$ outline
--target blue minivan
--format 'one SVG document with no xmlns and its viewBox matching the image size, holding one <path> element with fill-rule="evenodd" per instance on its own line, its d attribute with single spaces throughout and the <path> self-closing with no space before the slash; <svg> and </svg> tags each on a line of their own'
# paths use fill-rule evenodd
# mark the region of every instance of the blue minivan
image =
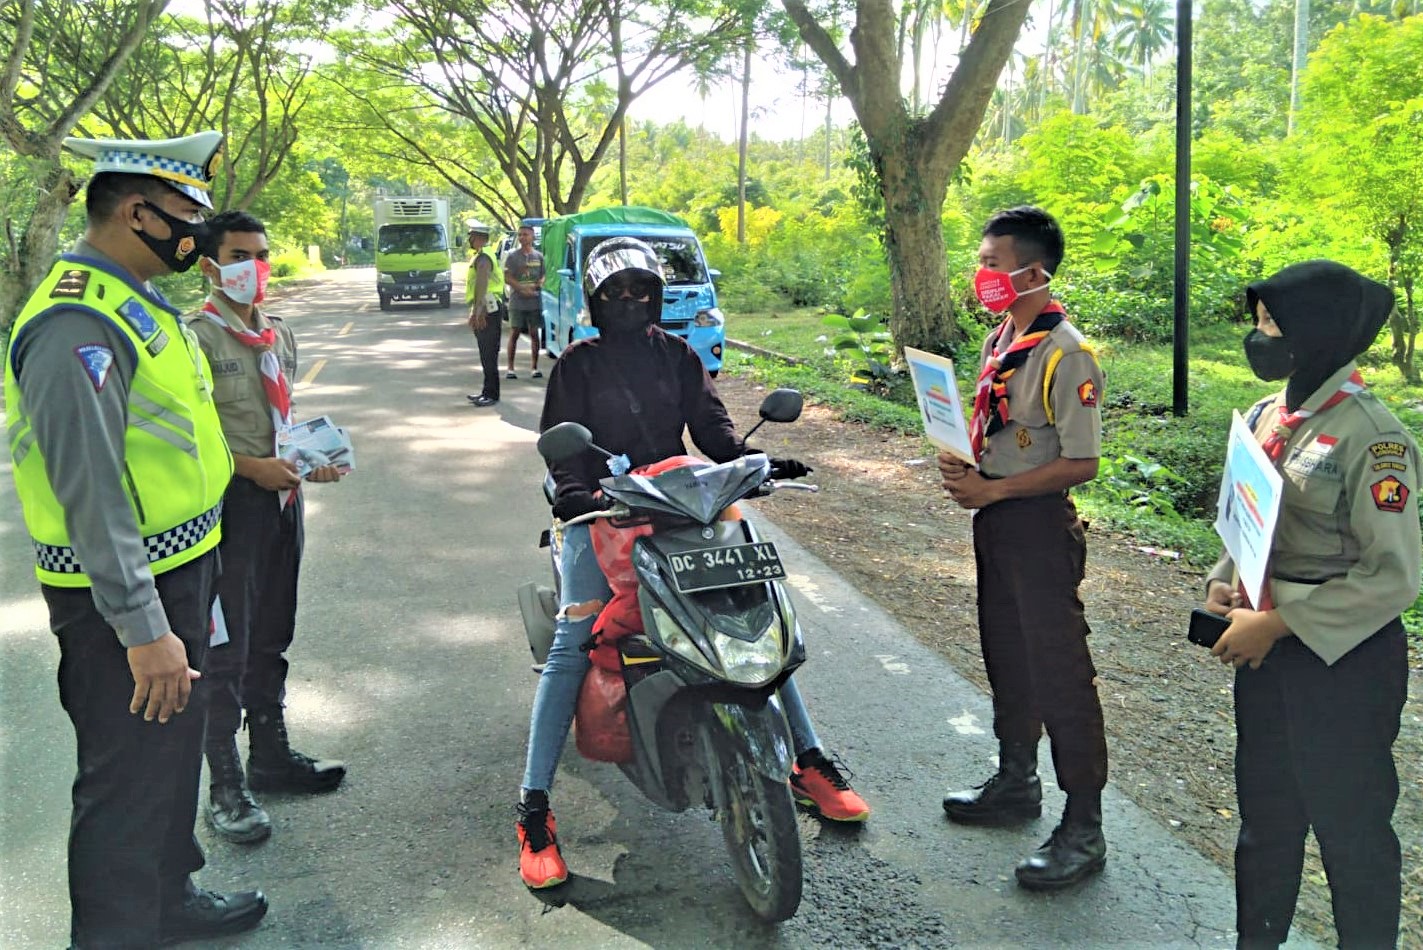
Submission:
<svg viewBox="0 0 1423 950">
<path fill-rule="evenodd" d="M 584 299 L 583 268 L 588 256 L 599 243 L 614 237 L 634 236 L 652 246 L 661 260 L 666 283 L 660 324 L 665 331 L 684 338 L 695 349 L 712 377 L 720 372 L 725 341 L 725 318 L 718 305 L 714 280 L 720 273 L 708 268 L 697 236 L 680 218 L 659 210 L 634 206 L 618 206 L 554 218 L 543 223 L 540 246 L 545 259 L 543 310 L 546 347 L 555 357 L 575 341 L 597 335 Z"/>
</svg>

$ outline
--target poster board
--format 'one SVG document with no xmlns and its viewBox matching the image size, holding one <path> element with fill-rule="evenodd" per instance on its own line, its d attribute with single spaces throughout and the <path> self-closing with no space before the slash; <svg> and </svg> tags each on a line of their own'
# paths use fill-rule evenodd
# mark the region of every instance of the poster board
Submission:
<svg viewBox="0 0 1423 950">
<path fill-rule="evenodd" d="M 926 435 L 938 448 L 972 465 L 976 464 L 974 460 L 965 413 L 958 389 L 952 359 L 916 349 L 905 347 L 904 354 L 910 370 L 916 397 Z"/>
</svg>

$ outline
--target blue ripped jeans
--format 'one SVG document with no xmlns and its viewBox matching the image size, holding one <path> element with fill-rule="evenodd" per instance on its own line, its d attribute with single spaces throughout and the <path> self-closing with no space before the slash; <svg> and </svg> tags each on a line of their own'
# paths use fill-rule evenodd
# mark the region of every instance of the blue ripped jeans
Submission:
<svg viewBox="0 0 1423 950">
<path fill-rule="evenodd" d="M 533 707 L 523 789 L 549 791 L 575 712 L 583 678 L 591 665 L 588 654 L 578 648 L 590 638 L 596 613 L 576 620 L 566 617 L 569 606 L 594 601 L 607 602 L 612 593 L 597 561 L 587 523 L 565 528 L 561 553 L 562 583 L 559 617 L 546 666 L 540 676 Z M 789 723 L 796 753 L 819 747 L 819 742 L 803 701 L 793 680 L 786 680 L 779 693 Z"/>
</svg>

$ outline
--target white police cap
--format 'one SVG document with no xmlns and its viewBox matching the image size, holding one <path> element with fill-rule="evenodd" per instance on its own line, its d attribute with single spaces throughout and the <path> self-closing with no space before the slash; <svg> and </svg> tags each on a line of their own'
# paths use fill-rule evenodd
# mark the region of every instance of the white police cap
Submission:
<svg viewBox="0 0 1423 950">
<path fill-rule="evenodd" d="M 68 137 L 63 140 L 63 145 L 78 154 L 94 160 L 94 173 L 113 172 L 154 176 L 204 207 L 211 209 L 211 183 L 221 163 L 223 133 L 216 131 L 205 131 L 184 137 L 160 140 L 92 139 Z"/>
<path fill-rule="evenodd" d="M 466 221 L 466 229 L 469 234 L 481 234 L 488 235 L 492 233 L 492 227 L 476 219 L 472 218 Z"/>
</svg>

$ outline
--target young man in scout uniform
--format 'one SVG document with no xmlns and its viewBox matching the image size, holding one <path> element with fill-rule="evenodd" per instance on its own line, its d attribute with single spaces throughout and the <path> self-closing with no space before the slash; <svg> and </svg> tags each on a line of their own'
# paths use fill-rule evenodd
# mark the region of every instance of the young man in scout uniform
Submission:
<svg viewBox="0 0 1423 950">
<path fill-rule="evenodd" d="M 1068 490 L 1097 476 L 1100 450 L 1102 374 L 1095 358 L 1047 287 L 1063 256 L 1063 238 L 1056 221 L 1039 208 L 1019 207 L 995 214 L 984 227 L 974 288 L 984 307 L 1007 316 L 985 341 L 970 430 L 977 468 L 945 453 L 938 457 L 945 490 L 964 508 L 973 509 L 980 637 L 993 696 L 995 729 L 1001 747 L 998 771 L 981 787 L 948 795 L 942 804 L 950 820 L 1000 825 L 1041 815 L 1041 786 L 1036 770 L 1036 748 L 1044 726 L 1048 734 L 1059 784 L 1068 795 L 1065 815 L 1048 840 L 1015 869 L 1019 884 L 1030 889 L 1064 888 L 1100 870 L 1106 864 L 1100 802 L 1107 772 L 1105 735 L 1079 589 L 1085 566 L 1085 537 Z"/>
<path fill-rule="evenodd" d="M 502 330 L 504 275 L 489 244 L 491 227 L 471 218 L 467 223 L 468 240 L 471 250 L 469 270 L 466 279 L 466 300 L 469 306 L 468 323 L 476 338 L 480 356 L 483 380 L 481 393 L 466 395 L 469 402 L 478 407 L 494 406 L 500 399 L 499 348 Z"/>
<path fill-rule="evenodd" d="M 37 555 L 36 570 L 60 649 L 59 697 L 75 728 L 78 758 L 68 853 L 72 944 L 78 947 L 151 948 L 165 942 L 218 936 L 255 927 L 268 908 L 260 890 L 224 895 L 197 888 L 189 876 L 205 864 L 194 834 L 205 716 L 200 692 L 191 692 L 204 666 L 218 561 L 221 503 L 233 466 L 214 407 L 207 361 L 150 278 L 186 270 L 196 262 L 223 136 L 212 131 L 179 139 L 143 141 L 65 139 L 65 146 L 96 161 L 86 192 L 86 234 L 39 285 L 16 319 L 5 362 L 6 420 L 18 496 Z"/>
<path fill-rule="evenodd" d="M 224 496 L 222 563 L 218 594 L 230 642 L 211 648 L 204 683 L 209 695 L 206 753 L 210 775 L 210 796 L 206 814 L 214 830 L 229 841 L 247 843 L 263 840 L 272 832 L 268 814 L 255 802 L 244 779 L 236 735 L 245 708 L 250 747 L 248 773 L 253 790 L 312 794 L 335 789 L 346 775 L 343 763 L 317 760 L 290 748 L 283 711 L 288 664 L 284 654 L 292 642 L 296 622 L 298 577 L 304 541 L 302 484 L 294 464 L 276 455 L 276 431 L 292 424 L 291 381 L 296 377 L 296 346 L 289 327 L 260 308 L 270 270 L 268 238 L 261 222 L 245 212 L 227 211 L 209 220 L 200 266 L 211 290 L 199 314 L 189 322 L 213 368 L 215 405 L 234 460 L 235 474 Z M 310 482 L 335 482 L 341 477 L 335 466 L 325 466 L 306 475 Z"/>
</svg>

